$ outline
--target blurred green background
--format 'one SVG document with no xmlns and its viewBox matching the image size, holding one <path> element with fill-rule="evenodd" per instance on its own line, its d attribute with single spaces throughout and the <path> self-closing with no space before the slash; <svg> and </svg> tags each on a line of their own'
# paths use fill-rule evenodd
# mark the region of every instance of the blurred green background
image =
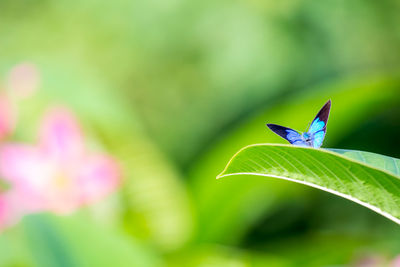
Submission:
<svg viewBox="0 0 400 267">
<path fill-rule="evenodd" d="M 330 194 L 290 182 L 247 176 L 214 180 L 236 150 L 248 144 L 286 142 L 266 129 L 265 123 L 277 123 L 303 131 L 328 98 L 332 100 L 332 109 L 324 147 L 364 150 L 400 158 L 400 2 L 396 0 L 291 0 L 203 1 L 167 0 L 101 1 L 1 0 L 0 5 L 0 79 L 4 81 L 9 70 L 18 63 L 27 61 L 36 64 L 41 74 L 41 85 L 38 93 L 21 105 L 17 135 L 20 140 L 33 140 L 39 118 L 50 104 L 63 104 L 75 111 L 89 137 L 118 159 L 123 168 L 123 184 L 119 190 L 99 203 L 68 216 L 40 214 L 25 217 L 21 223 L 0 233 L 0 266 L 313 266 L 358 266 L 365 261 L 386 262 L 400 254 L 400 226 L 365 208 Z"/>
</svg>

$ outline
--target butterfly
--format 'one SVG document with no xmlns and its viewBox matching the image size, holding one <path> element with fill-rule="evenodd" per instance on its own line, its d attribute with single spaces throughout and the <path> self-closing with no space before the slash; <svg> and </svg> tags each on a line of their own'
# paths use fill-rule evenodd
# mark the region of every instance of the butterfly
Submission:
<svg viewBox="0 0 400 267">
<path fill-rule="evenodd" d="M 310 126 L 308 131 L 301 134 L 293 129 L 274 124 L 267 124 L 267 127 L 280 136 L 285 139 L 292 144 L 297 146 L 301 146 L 318 148 L 322 145 L 326 132 L 326 127 L 330 111 L 331 105 L 331 100 L 328 100 L 325 104 L 320 110 L 312 122 Z"/>
</svg>

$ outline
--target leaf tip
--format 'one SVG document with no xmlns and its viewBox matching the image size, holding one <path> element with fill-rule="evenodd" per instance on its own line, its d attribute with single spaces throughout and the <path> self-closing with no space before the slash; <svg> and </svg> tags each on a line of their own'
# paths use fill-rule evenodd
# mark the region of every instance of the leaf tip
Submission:
<svg viewBox="0 0 400 267">
<path fill-rule="evenodd" d="M 216 178 L 217 180 L 223 177 L 224 177 L 224 172 L 221 173 L 216 176 Z"/>
</svg>

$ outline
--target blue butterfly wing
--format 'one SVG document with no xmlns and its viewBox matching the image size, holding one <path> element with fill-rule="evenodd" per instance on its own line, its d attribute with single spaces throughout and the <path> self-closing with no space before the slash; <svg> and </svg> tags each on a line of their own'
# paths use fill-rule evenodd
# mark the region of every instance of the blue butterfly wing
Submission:
<svg viewBox="0 0 400 267">
<path fill-rule="evenodd" d="M 331 101 L 329 100 L 321 109 L 316 116 L 311 124 L 310 128 L 309 128 L 308 132 L 312 137 L 313 135 L 313 147 L 317 148 L 321 147 L 323 141 L 325 136 L 326 130 L 326 126 L 328 121 L 331 105 Z"/>
<path fill-rule="evenodd" d="M 272 130 L 272 131 L 288 141 L 290 143 L 294 145 L 301 146 L 307 146 L 302 137 L 301 134 L 294 130 L 293 129 L 274 124 L 267 124 L 267 127 Z"/>
<path fill-rule="evenodd" d="M 325 131 L 322 130 L 314 134 L 313 141 L 313 146 L 314 148 L 318 148 L 321 147 L 325 136 Z"/>
</svg>

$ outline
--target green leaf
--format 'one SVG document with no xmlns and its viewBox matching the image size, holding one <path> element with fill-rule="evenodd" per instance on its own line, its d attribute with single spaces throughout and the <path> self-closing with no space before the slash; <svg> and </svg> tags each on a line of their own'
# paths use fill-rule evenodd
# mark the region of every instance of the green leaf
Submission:
<svg viewBox="0 0 400 267">
<path fill-rule="evenodd" d="M 254 175 L 278 178 L 303 184 L 341 196 L 366 207 L 400 224 L 400 178 L 397 173 L 400 165 L 400 160 L 371 153 L 344 151 L 343 155 L 328 150 L 299 147 L 289 145 L 267 144 L 257 144 L 245 147 L 235 154 L 221 174 L 216 178 L 235 175 Z M 375 162 L 374 166 L 350 158 L 350 156 L 368 163 Z"/>
<path fill-rule="evenodd" d="M 394 158 L 387 156 L 369 152 L 355 150 L 335 149 L 328 149 L 331 151 L 341 154 L 346 157 L 357 160 L 372 166 L 392 173 L 400 177 L 400 159 Z"/>
<path fill-rule="evenodd" d="M 272 216 L 282 203 L 303 199 L 309 199 L 311 191 L 309 187 L 305 187 L 277 179 L 266 179 L 261 176 L 254 176 L 250 179 L 230 179 L 220 183 L 208 178 L 217 175 L 224 167 L 232 155 L 247 144 L 264 143 L 288 143 L 265 127 L 265 123 L 278 123 L 300 130 L 304 128 L 325 101 L 330 98 L 333 104 L 330 117 L 334 119 L 329 120 L 328 133 L 323 144 L 333 147 L 344 138 L 353 134 L 353 129 L 359 128 L 361 124 L 377 116 L 389 108 L 399 106 L 396 96 L 400 83 L 398 79 L 385 76 L 364 76 L 356 77 L 352 76 L 342 80 L 332 80 L 328 82 L 318 84 L 306 92 L 300 92 L 283 101 L 272 101 L 256 114 L 244 118 L 222 133 L 209 148 L 205 147 L 203 154 L 193 161 L 188 173 L 190 190 L 193 194 L 197 215 L 197 226 L 196 239 L 205 242 L 216 242 L 230 244 L 238 243 L 245 234 L 259 221 L 268 216 Z M 360 212 L 364 214 L 362 207 L 354 211 L 355 217 Z M 385 226 L 392 225 L 390 221 L 380 220 Z M 373 218 L 379 215 L 369 213 Z M 346 224 L 351 221 L 348 217 Z"/>
</svg>

